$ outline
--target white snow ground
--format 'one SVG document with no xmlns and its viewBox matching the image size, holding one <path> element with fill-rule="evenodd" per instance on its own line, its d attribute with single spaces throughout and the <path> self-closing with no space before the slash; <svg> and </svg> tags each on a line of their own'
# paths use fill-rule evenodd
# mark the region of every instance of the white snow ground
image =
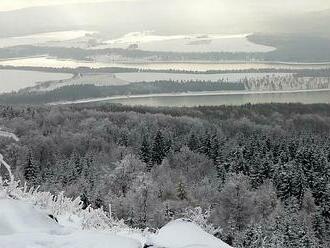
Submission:
<svg viewBox="0 0 330 248">
<path fill-rule="evenodd" d="M 62 226 L 54 220 L 50 218 L 45 210 L 42 210 L 38 207 L 23 201 L 4 198 L 0 198 L 0 247 L 3 248 L 143 248 L 141 240 L 145 240 L 144 234 L 136 235 L 124 234 L 114 234 L 109 232 L 97 231 L 84 231 L 74 226 Z M 205 232 L 195 224 L 184 220 L 177 220 L 171 222 L 165 226 L 156 234 L 149 234 L 146 242 L 156 248 L 229 248 L 231 247 L 220 240 Z"/>
<path fill-rule="evenodd" d="M 77 229 L 63 227 L 54 220 L 48 217 L 47 213 L 32 205 L 19 200 L 5 199 L 0 199 L 0 247 L 3 248 L 137 248 L 141 247 L 141 243 L 136 240 L 104 232 L 90 231 L 84 231 Z"/>
<path fill-rule="evenodd" d="M 171 222 L 159 230 L 158 234 L 153 236 L 149 242 L 156 247 L 181 248 L 229 248 L 231 247 L 219 239 L 209 234 L 204 231 L 198 226 L 192 222 L 189 222 L 185 220 L 176 220 Z"/>
</svg>

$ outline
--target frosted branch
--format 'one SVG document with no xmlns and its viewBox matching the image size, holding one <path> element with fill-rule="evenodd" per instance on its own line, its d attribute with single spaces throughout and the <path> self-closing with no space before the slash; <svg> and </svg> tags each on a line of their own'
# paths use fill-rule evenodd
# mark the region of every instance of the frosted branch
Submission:
<svg viewBox="0 0 330 248">
<path fill-rule="evenodd" d="M 14 177 L 11 170 L 11 167 L 4 161 L 3 156 L 4 155 L 0 154 L 0 168 L 2 164 L 4 166 L 8 172 L 10 179 L 10 183 L 13 183 L 14 181 Z"/>
</svg>

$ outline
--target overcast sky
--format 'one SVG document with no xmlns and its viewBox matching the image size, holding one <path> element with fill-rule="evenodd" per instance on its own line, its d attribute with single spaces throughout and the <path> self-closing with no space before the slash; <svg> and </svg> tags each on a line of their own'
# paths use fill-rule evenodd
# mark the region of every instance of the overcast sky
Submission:
<svg viewBox="0 0 330 248">
<path fill-rule="evenodd" d="M 302 13 L 330 9 L 330 0 L 0 0 L 0 11 L 8 11 L 31 7 L 57 5 L 62 5 L 56 8 L 36 9 L 29 9 L 25 11 L 3 13 L 0 25 L 0 30 L 6 29 L 7 34 L 11 35 L 25 31 L 34 32 L 46 30 L 82 27 L 108 31 L 117 34 L 120 30 L 122 33 L 149 30 L 169 34 L 194 33 L 198 32 L 232 34 L 270 31 L 279 32 L 285 32 L 288 26 L 292 26 L 289 32 L 305 26 L 304 17 L 308 23 L 322 15 L 318 13 L 306 15 Z M 85 5 L 81 3 L 95 3 L 98 2 L 117 2 L 117 4 L 101 4 Z M 311 23 L 312 26 L 328 23 L 328 20 L 320 20 L 316 23 Z M 19 22 L 22 18 L 25 22 Z"/>
<path fill-rule="evenodd" d="M 89 2 L 123 1 L 148 1 L 171 2 L 175 4 L 177 2 L 180 6 L 184 1 L 188 9 L 191 4 L 195 10 L 199 7 L 206 9 L 213 10 L 216 8 L 226 9 L 232 11 L 238 8 L 243 11 L 252 11 L 257 9 L 262 10 L 269 11 L 273 10 L 280 11 L 309 11 L 326 9 L 330 8 L 330 0 L 0 0 L 0 10 L 4 11 L 23 8 L 35 6 L 76 3 Z M 207 4 L 212 1 L 212 5 Z"/>
<path fill-rule="evenodd" d="M 68 4 L 88 2 L 100 2 L 121 1 L 131 1 L 129 0 L 0 0 L 0 11 L 6 11 L 24 8 L 31 7 L 39 6 L 52 5 L 57 5 Z"/>
</svg>

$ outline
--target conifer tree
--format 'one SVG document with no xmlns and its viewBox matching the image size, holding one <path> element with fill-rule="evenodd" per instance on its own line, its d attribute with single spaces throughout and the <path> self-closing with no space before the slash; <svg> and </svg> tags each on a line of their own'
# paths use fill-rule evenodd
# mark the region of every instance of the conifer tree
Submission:
<svg viewBox="0 0 330 248">
<path fill-rule="evenodd" d="M 177 196 L 180 200 L 184 200 L 187 199 L 187 193 L 184 185 L 182 181 L 180 181 L 177 186 L 176 191 L 177 189 Z"/>
<path fill-rule="evenodd" d="M 39 175 L 40 169 L 38 165 L 33 156 L 33 152 L 31 151 L 30 150 L 28 156 L 27 160 L 27 164 L 24 171 L 24 176 L 26 180 L 30 183 L 35 186 L 39 185 Z"/>
<path fill-rule="evenodd" d="M 166 146 L 164 138 L 162 132 L 159 130 L 158 130 L 154 139 L 152 150 L 152 160 L 153 164 L 160 165 L 165 157 L 166 155 Z"/>
<path fill-rule="evenodd" d="M 142 161 L 147 164 L 148 164 L 151 159 L 151 148 L 148 140 L 146 136 L 144 134 L 142 141 L 141 148 L 140 146 L 139 156 Z"/>
<path fill-rule="evenodd" d="M 195 134 L 193 133 L 192 133 L 189 138 L 187 146 L 188 146 L 191 151 L 197 151 L 199 147 L 199 143 L 197 138 Z"/>
</svg>

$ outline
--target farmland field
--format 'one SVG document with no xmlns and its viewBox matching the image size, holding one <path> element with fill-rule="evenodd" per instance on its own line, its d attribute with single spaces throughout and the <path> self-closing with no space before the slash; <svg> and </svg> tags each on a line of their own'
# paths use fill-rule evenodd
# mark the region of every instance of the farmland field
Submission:
<svg viewBox="0 0 330 248">
<path fill-rule="evenodd" d="M 12 70 L 0 70 L 0 93 L 3 93 L 15 91 L 28 87 L 36 86 L 36 83 L 40 82 L 58 80 L 62 80 L 71 78 L 73 74 L 63 73 L 53 73 L 34 71 Z"/>
</svg>

